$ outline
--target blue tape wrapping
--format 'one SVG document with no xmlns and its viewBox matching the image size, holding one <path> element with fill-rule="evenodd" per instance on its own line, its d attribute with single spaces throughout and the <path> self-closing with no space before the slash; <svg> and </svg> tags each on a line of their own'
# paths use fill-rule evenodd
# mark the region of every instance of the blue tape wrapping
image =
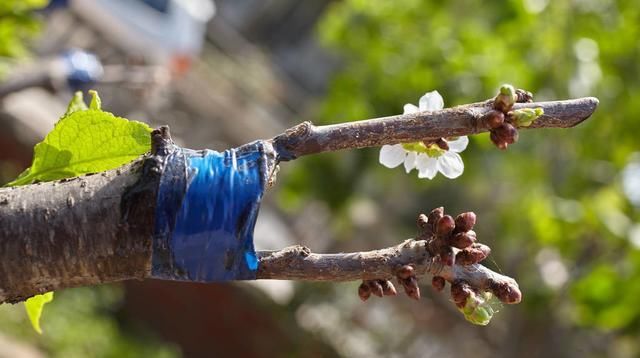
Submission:
<svg viewBox="0 0 640 358">
<path fill-rule="evenodd" d="M 168 155 L 157 193 L 155 232 L 153 246 L 151 277 L 161 279 L 202 282 L 255 279 L 258 263 L 253 242 L 253 231 L 265 185 L 268 162 L 264 141 L 257 141 L 240 148 L 219 152 L 209 150 L 197 151 L 182 148 L 178 148 Z"/>
</svg>

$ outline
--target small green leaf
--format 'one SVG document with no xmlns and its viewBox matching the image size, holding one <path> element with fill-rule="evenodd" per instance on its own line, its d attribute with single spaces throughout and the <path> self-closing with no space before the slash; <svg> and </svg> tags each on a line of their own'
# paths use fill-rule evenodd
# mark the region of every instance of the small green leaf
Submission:
<svg viewBox="0 0 640 358">
<path fill-rule="evenodd" d="M 135 159 L 150 150 L 150 135 L 151 129 L 146 124 L 117 117 L 110 113 L 100 110 L 100 98 L 94 90 L 90 109 L 83 109 L 81 95 L 76 94 L 70 104 L 66 114 L 56 125 L 43 141 L 35 146 L 32 166 L 7 186 L 24 185 L 39 182 L 55 180 L 114 169 Z"/>
<path fill-rule="evenodd" d="M 5 186 L 24 185 L 39 181 L 43 182 L 114 169 L 135 159 L 150 149 L 150 129 L 146 124 L 117 117 L 112 114 L 101 110 L 101 102 L 97 92 L 89 91 L 93 97 L 89 108 L 84 104 L 82 92 L 76 92 L 69 104 L 66 113 L 44 140 L 35 146 L 32 166 L 19 175 L 15 180 Z M 39 322 L 44 304 L 53 300 L 53 291 L 41 295 L 37 295 L 26 300 L 25 307 L 33 327 L 38 333 L 42 333 Z"/>
<path fill-rule="evenodd" d="M 88 108 L 85 103 L 83 99 L 83 93 L 80 91 L 76 92 L 75 92 L 73 97 L 69 104 L 66 112 L 63 117 L 66 117 L 73 113 L 77 111 L 87 110 Z"/>
<path fill-rule="evenodd" d="M 40 319 L 43 310 L 43 306 L 47 303 L 52 301 L 54 293 L 52 292 L 48 292 L 43 294 L 34 296 L 30 298 L 25 301 L 25 308 L 31 323 L 35 331 L 42 335 L 42 330 L 40 326 Z"/>
<path fill-rule="evenodd" d="M 92 96 L 92 97 L 89 108 L 92 109 L 96 110 L 100 110 L 101 108 L 101 100 L 96 90 L 90 90 L 89 92 Z"/>
</svg>

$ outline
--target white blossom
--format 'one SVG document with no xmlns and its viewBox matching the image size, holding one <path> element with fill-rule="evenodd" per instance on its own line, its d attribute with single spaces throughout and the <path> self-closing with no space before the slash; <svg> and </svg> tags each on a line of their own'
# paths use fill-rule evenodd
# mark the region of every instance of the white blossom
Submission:
<svg viewBox="0 0 640 358">
<path fill-rule="evenodd" d="M 415 167 L 418 171 L 418 177 L 432 179 L 439 171 L 446 177 L 451 179 L 456 178 L 462 174 L 464 169 L 464 165 L 462 159 L 458 153 L 462 152 L 468 145 L 468 139 L 465 135 L 454 139 L 445 139 L 449 148 L 448 150 L 442 149 L 434 143 L 428 144 L 421 142 L 390 145 L 384 145 L 381 149 L 379 159 L 380 163 L 389 168 L 394 168 L 403 163 L 407 173 L 411 172 Z M 425 111 L 439 110 L 443 108 L 444 104 L 442 96 L 436 91 L 432 91 L 427 93 L 420 98 L 418 107 L 412 104 L 406 104 L 404 107 L 404 114 Z"/>
</svg>

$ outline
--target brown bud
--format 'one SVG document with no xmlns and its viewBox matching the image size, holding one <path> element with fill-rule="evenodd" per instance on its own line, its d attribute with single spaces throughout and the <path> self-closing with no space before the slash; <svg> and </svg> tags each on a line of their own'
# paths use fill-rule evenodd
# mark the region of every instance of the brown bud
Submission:
<svg viewBox="0 0 640 358">
<path fill-rule="evenodd" d="M 379 280 L 379 282 L 383 288 L 383 292 L 385 296 L 395 296 L 398 294 L 397 293 L 396 289 L 391 281 L 387 280 Z"/>
<path fill-rule="evenodd" d="M 516 102 L 519 103 L 528 103 L 533 102 L 533 96 L 531 92 L 521 89 L 516 89 L 516 95 L 517 97 Z"/>
<path fill-rule="evenodd" d="M 506 150 L 509 144 L 497 136 L 496 132 L 492 131 L 490 134 L 490 138 L 496 147 L 502 150 Z"/>
<path fill-rule="evenodd" d="M 406 279 L 400 280 L 403 285 L 406 295 L 416 300 L 420 300 L 420 290 L 417 281 L 416 277 L 413 276 Z"/>
<path fill-rule="evenodd" d="M 470 296 L 474 294 L 474 293 L 470 286 L 465 282 L 461 280 L 455 280 L 451 285 L 451 295 L 452 299 L 459 308 L 464 307 L 466 301 Z"/>
<path fill-rule="evenodd" d="M 370 281 L 365 281 L 369 286 L 372 294 L 378 297 L 383 297 L 384 293 L 384 291 L 382 285 L 376 280 L 368 280 Z"/>
<path fill-rule="evenodd" d="M 435 143 L 440 149 L 445 150 L 449 150 L 449 146 L 446 140 L 443 139 L 445 138 L 440 138 L 436 140 Z"/>
<path fill-rule="evenodd" d="M 434 276 L 432 279 L 432 286 L 436 291 L 440 292 L 444 289 L 445 285 L 445 280 L 443 277 L 439 276 Z"/>
<path fill-rule="evenodd" d="M 484 116 L 484 119 L 486 124 L 490 129 L 494 129 L 500 126 L 504 121 L 504 113 L 500 112 L 501 111 L 492 110 Z"/>
<path fill-rule="evenodd" d="M 460 249 L 464 249 L 472 245 L 475 241 L 476 240 L 475 235 L 471 235 L 466 232 L 462 232 L 455 234 L 450 240 L 450 244 L 454 247 Z"/>
<path fill-rule="evenodd" d="M 364 282 L 360 284 L 358 288 L 358 294 L 360 298 L 362 301 L 366 301 L 371 295 L 370 287 Z"/>
<path fill-rule="evenodd" d="M 401 267 L 401 268 L 397 270 L 396 274 L 398 278 L 402 280 L 407 279 L 410 277 L 415 276 L 415 271 L 413 267 L 409 265 L 405 265 Z"/>
<path fill-rule="evenodd" d="M 456 263 L 460 265 L 469 265 L 477 263 L 483 261 L 490 253 L 490 248 L 484 244 L 474 243 L 473 245 L 464 249 L 457 253 L 456 258 Z"/>
<path fill-rule="evenodd" d="M 453 230 L 455 226 L 455 222 L 453 218 L 449 215 L 445 215 L 439 219 L 437 223 L 436 230 L 438 237 L 447 237 Z"/>
<path fill-rule="evenodd" d="M 493 130 L 492 133 L 495 133 L 495 137 L 501 142 L 504 142 L 508 144 L 512 144 L 518 140 L 519 135 L 517 130 L 514 126 L 510 124 L 505 122 L 500 126 Z"/>
<path fill-rule="evenodd" d="M 472 229 L 476 223 L 476 216 L 474 212 L 467 212 L 458 215 L 455 220 L 455 232 L 464 232 L 468 231 Z"/>
<path fill-rule="evenodd" d="M 435 232 L 435 227 L 439 219 L 444 216 L 444 211 L 443 207 L 433 209 L 429 214 L 428 217 L 428 222 L 431 223 L 431 224 Z"/>
<path fill-rule="evenodd" d="M 515 304 L 520 302 L 522 298 L 522 295 L 516 282 L 497 282 L 489 278 L 489 288 L 498 299 L 502 302 L 506 304 Z"/>
</svg>

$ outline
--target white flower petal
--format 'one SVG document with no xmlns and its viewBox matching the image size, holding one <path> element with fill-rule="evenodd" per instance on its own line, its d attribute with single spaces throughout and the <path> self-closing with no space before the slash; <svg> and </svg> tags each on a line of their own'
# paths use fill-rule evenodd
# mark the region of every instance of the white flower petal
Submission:
<svg viewBox="0 0 640 358">
<path fill-rule="evenodd" d="M 435 91 L 428 92 L 423 96 L 419 99 L 419 107 L 420 111 L 432 110 L 439 110 L 443 108 L 444 104 L 443 99 L 439 92 L 434 90 Z"/>
<path fill-rule="evenodd" d="M 383 165 L 389 168 L 394 168 L 398 166 L 404 162 L 406 155 L 406 151 L 400 143 L 395 145 L 385 145 L 381 148 L 379 156 L 379 162 Z"/>
<path fill-rule="evenodd" d="M 416 159 L 416 167 L 419 171 L 418 176 L 420 178 L 424 178 L 433 179 L 437 173 L 437 159 L 429 156 L 425 154 L 419 154 Z"/>
<path fill-rule="evenodd" d="M 404 167 L 407 173 L 409 173 L 415 168 L 416 164 L 416 156 L 417 156 L 416 152 L 411 151 L 407 151 L 407 153 L 406 157 L 404 161 Z"/>
<path fill-rule="evenodd" d="M 448 151 L 441 156 L 437 158 L 437 169 L 446 177 L 452 179 L 456 178 L 462 174 L 464 169 L 464 165 L 462 159 L 459 154 L 454 152 Z"/>
<path fill-rule="evenodd" d="M 459 153 L 465 150 L 469 142 L 468 137 L 466 136 L 462 136 L 457 139 L 452 141 L 448 141 L 449 150 L 453 152 Z"/>
<path fill-rule="evenodd" d="M 415 113 L 420 111 L 418 107 L 412 104 L 405 104 L 403 108 L 403 114 Z"/>
</svg>

